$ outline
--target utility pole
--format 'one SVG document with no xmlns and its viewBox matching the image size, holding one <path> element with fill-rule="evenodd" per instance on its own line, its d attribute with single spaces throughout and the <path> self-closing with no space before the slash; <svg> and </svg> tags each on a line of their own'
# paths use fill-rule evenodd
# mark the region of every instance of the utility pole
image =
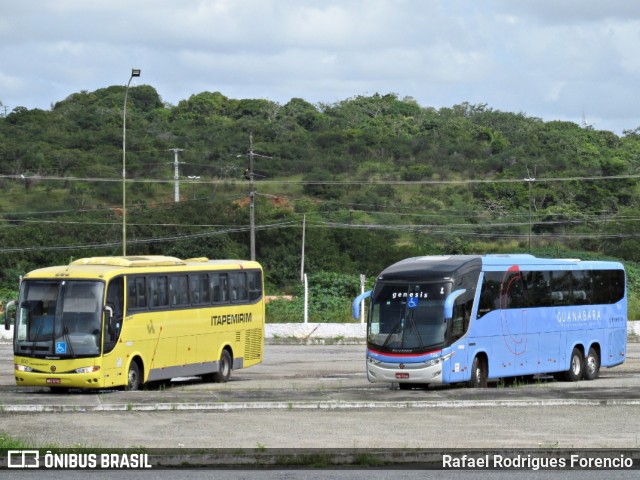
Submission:
<svg viewBox="0 0 640 480">
<path fill-rule="evenodd" d="M 255 201 L 254 178 L 254 171 L 253 166 L 254 156 L 252 138 L 252 134 L 250 134 L 249 157 L 249 168 L 250 196 L 250 259 L 255 262 Z"/>
<path fill-rule="evenodd" d="M 253 137 L 250 133 L 250 141 L 248 154 L 249 162 L 249 166 L 244 175 L 250 181 L 250 190 L 249 194 L 250 202 L 250 259 L 255 262 L 255 199 L 254 176 L 255 178 L 254 169 L 254 157 L 269 158 L 273 158 L 268 156 L 257 154 L 253 151 Z"/>
<path fill-rule="evenodd" d="M 178 152 L 185 149 L 174 148 L 169 150 L 174 152 L 174 198 L 175 203 L 179 203 L 180 199 L 179 188 L 179 163 L 185 163 L 178 161 Z"/>
</svg>

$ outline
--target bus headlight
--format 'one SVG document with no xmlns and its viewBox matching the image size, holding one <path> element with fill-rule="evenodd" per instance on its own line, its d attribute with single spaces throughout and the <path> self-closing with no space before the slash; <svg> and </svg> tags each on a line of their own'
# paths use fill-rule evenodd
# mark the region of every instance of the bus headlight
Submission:
<svg viewBox="0 0 640 480">
<path fill-rule="evenodd" d="M 88 367 L 82 367 L 75 370 L 75 373 L 82 374 L 94 373 L 100 370 L 100 366 L 92 366 Z"/>
<path fill-rule="evenodd" d="M 15 370 L 22 372 L 32 372 L 33 370 L 34 369 L 26 365 L 14 364 Z"/>
<path fill-rule="evenodd" d="M 454 352 L 452 352 L 438 358 L 434 359 L 424 362 L 425 367 L 431 367 L 439 364 L 442 363 L 448 359 L 452 356 L 453 356 Z"/>
</svg>

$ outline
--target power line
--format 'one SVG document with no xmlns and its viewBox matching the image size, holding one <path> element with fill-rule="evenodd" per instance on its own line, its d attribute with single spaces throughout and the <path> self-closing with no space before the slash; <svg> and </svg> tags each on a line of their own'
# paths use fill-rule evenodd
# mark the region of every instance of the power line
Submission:
<svg viewBox="0 0 640 480">
<path fill-rule="evenodd" d="M 417 185 L 458 185 L 481 184 L 504 184 L 523 183 L 523 179 L 470 179 L 448 180 L 417 180 L 413 181 L 395 180 L 353 180 L 329 181 L 299 180 L 283 179 L 261 180 L 261 183 L 267 184 L 280 185 L 284 184 L 321 186 L 326 185 L 363 185 L 368 186 L 383 185 L 404 185 L 408 186 Z M 582 181 L 623 180 L 640 179 L 640 174 L 631 174 L 627 175 L 570 177 L 560 178 L 536 178 L 536 183 L 575 182 Z M 122 180 L 117 178 L 97 177 L 53 176 L 36 175 L 30 178 L 42 181 L 59 181 L 106 182 L 119 182 Z M 126 183 L 170 183 L 175 180 L 161 179 L 138 179 L 128 178 Z M 24 176 L 12 174 L 1 174 L 0 178 L 24 180 Z M 228 183 L 230 179 L 212 179 L 200 183 Z M 234 183 L 241 184 L 243 180 L 230 180 Z"/>
<path fill-rule="evenodd" d="M 49 246 L 41 245 L 30 247 L 10 247 L 0 248 L 0 254 L 5 253 L 20 253 L 34 251 L 63 251 L 114 247 L 122 245 L 122 241 L 113 241 L 94 244 Z M 127 244 L 143 244 L 162 243 L 170 241 L 180 241 L 206 237 L 234 233 L 246 232 L 249 228 L 246 226 L 228 228 L 223 230 L 209 231 L 200 233 L 184 235 L 179 235 L 141 239 L 127 240 Z M 259 226 L 256 230 L 266 230 L 285 227 L 295 225 L 297 222 L 284 222 L 282 223 Z"/>
</svg>

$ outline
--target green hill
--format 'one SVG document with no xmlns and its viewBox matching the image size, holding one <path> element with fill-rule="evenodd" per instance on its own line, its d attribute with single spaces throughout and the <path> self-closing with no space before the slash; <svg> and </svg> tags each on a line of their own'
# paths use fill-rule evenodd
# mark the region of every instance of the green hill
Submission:
<svg viewBox="0 0 640 480">
<path fill-rule="evenodd" d="M 174 106 L 165 104 L 152 86 L 129 88 L 126 119 L 126 210 L 127 254 L 160 253 L 182 257 L 249 257 L 249 183 L 244 175 L 249 165 L 250 136 L 254 162 L 256 257 L 266 268 L 269 291 L 288 291 L 299 282 L 302 245 L 302 223 L 306 220 L 305 271 L 375 275 L 393 261 L 412 255 L 441 253 L 530 252 L 543 255 L 622 259 L 629 267 L 631 285 L 635 290 L 635 262 L 640 261 L 636 215 L 639 199 L 637 181 L 640 164 L 640 130 L 625 131 L 623 136 L 567 122 L 546 122 L 522 113 L 501 112 L 484 105 L 463 104 L 437 110 L 391 94 L 353 97 L 333 104 L 314 105 L 296 97 L 284 105 L 261 99 L 230 99 L 218 92 L 202 92 Z M 54 104 L 49 111 L 17 108 L 0 119 L 0 215 L 0 286 L 13 291 L 19 276 L 32 268 L 90 255 L 116 255 L 122 253 L 123 86 L 114 86 L 92 92 L 80 92 Z M 179 170 L 180 201 L 175 203 L 175 159 Z"/>
</svg>

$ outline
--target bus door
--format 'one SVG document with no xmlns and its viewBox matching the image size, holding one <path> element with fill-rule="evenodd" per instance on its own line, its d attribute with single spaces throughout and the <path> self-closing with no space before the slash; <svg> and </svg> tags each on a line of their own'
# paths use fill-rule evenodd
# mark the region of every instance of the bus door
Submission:
<svg viewBox="0 0 640 480">
<path fill-rule="evenodd" d="M 453 302 L 453 308 L 450 317 L 445 303 L 445 315 L 448 319 L 447 331 L 448 343 L 450 343 L 453 354 L 451 358 L 449 368 L 445 365 L 443 373 L 444 380 L 447 382 L 459 382 L 466 381 L 469 377 L 469 363 L 472 359 L 468 358 L 469 347 L 473 348 L 475 345 L 469 345 L 469 335 L 466 335 L 470 325 L 475 290 L 465 290 L 460 293 L 456 292 L 452 293 L 451 297 L 456 299 Z"/>
<path fill-rule="evenodd" d="M 119 338 L 122 327 L 124 310 L 124 277 L 118 277 L 110 281 L 107 287 L 106 302 L 104 310 L 103 333 L 103 354 L 104 354 L 102 367 L 104 371 L 105 386 L 115 385 L 118 381 L 118 370 L 122 368 L 123 361 L 122 357 L 117 357 L 118 352 L 113 352 L 116 346 Z"/>
</svg>

